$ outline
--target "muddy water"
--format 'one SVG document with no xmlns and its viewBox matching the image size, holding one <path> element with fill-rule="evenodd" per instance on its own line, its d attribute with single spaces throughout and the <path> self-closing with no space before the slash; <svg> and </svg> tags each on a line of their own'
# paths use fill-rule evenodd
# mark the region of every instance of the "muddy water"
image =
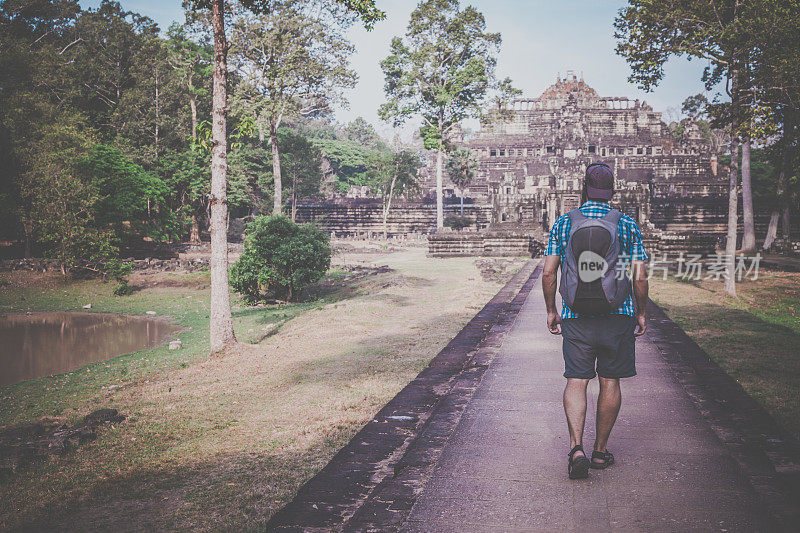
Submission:
<svg viewBox="0 0 800 533">
<path fill-rule="evenodd" d="M 38 312 L 0 315 L 0 386 L 38 377 L 66 372 L 90 363 L 103 360 L 142 349 L 154 347 L 166 341 L 179 328 L 161 320 L 110 314 L 75 312 Z"/>
</svg>

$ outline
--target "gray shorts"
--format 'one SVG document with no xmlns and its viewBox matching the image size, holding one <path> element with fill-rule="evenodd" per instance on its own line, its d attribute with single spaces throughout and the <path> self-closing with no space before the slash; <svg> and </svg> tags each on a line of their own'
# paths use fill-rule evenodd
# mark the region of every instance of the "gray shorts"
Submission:
<svg viewBox="0 0 800 533">
<path fill-rule="evenodd" d="M 601 316 L 566 319 L 562 320 L 563 353 L 565 364 L 564 377 L 590 379 L 598 375 L 605 378 L 620 378 L 636 376 L 635 361 L 635 335 L 636 320 L 631 316 L 614 314 Z"/>
</svg>

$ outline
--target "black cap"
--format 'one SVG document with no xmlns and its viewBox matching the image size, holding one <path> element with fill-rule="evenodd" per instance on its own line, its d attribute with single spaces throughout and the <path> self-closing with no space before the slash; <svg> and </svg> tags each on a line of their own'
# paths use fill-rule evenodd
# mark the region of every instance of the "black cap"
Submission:
<svg viewBox="0 0 800 533">
<path fill-rule="evenodd" d="M 614 176 L 609 166 L 602 163 L 596 163 L 588 166 L 585 173 L 585 182 L 587 190 L 587 196 L 591 199 L 610 200 L 613 195 L 614 190 Z"/>
</svg>

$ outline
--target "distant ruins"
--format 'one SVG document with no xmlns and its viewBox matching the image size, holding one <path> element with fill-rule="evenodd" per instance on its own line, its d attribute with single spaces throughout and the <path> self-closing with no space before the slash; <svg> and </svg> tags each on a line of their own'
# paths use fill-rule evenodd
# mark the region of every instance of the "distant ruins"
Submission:
<svg viewBox="0 0 800 533">
<path fill-rule="evenodd" d="M 554 219 L 579 205 L 581 181 L 587 164 L 600 161 L 612 166 L 616 179 L 614 205 L 638 221 L 646 234 L 651 250 L 712 249 L 717 236 L 725 232 L 727 181 L 718 167 L 717 158 L 696 125 L 690 124 L 680 142 L 676 141 L 659 114 L 644 102 L 623 97 L 602 97 L 571 70 L 538 98 L 519 98 L 512 103 L 512 115 L 508 120 L 491 122 L 475 135 L 455 142 L 472 150 L 480 161 L 476 178 L 465 190 L 465 215 L 474 219 L 473 233 L 439 233 L 432 239 L 431 250 L 434 255 L 479 255 L 479 234 L 527 236 L 541 242 Z M 338 234 L 381 232 L 380 204 L 366 199 L 343 199 L 303 205 L 298 210 L 299 220 L 310 220 Z M 389 235 L 435 231 L 434 173 L 425 172 L 426 199 L 418 202 L 398 202 L 389 217 Z M 445 178 L 446 215 L 458 214 L 458 190 Z"/>
</svg>

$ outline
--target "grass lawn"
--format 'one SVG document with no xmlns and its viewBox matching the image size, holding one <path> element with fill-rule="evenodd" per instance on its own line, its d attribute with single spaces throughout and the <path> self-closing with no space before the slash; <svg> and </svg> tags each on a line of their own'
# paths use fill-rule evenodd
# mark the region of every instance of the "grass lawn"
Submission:
<svg viewBox="0 0 800 533">
<path fill-rule="evenodd" d="M 651 296 L 728 374 L 737 379 L 746 391 L 754 397 L 788 430 L 796 437 L 800 434 L 800 319 L 800 273 L 761 272 L 757 281 L 747 280 L 737 284 L 738 299 L 724 295 L 721 281 L 682 281 L 675 278 L 651 280 Z"/>
<path fill-rule="evenodd" d="M 267 519 L 425 365 L 491 297 L 502 285 L 484 281 L 471 258 L 429 259 L 421 247 L 380 254 L 354 251 L 334 258 L 330 287 L 322 298 L 304 304 L 246 307 L 236 298 L 232 305 L 238 339 L 258 344 L 242 344 L 238 353 L 220 357 L 208 357 L 208 274 L 161 274 L 137 281 L 148 286 L 128 297 L 112 296 L 114 285 L 91 281 L 64 283 L 57 278 L 15 273 L 0 274 L 0 312 L 77 309 L 92 302 L 92 311 L 166 315 L 185 329 L 178 334 L 185 348 L 172 352 L 163 347 L 134 353 L 65 373 L 0 388 L 0 427 L 52 416 L 69 423 L 100 407 L 113 407 L 129 417 L 124 422 L 102 429 L 99 439 L 76 448 L 64 456 L 41 461 L 0 482 L 0 529 L 143 529 L 241 530 L 262 529 Z M 344 272 L 335 263 L 388 265 L 394 270 L 337 284 Z M 278 332 L 263 339 L 267 324 L 281 324 Z"/>
</svg>

